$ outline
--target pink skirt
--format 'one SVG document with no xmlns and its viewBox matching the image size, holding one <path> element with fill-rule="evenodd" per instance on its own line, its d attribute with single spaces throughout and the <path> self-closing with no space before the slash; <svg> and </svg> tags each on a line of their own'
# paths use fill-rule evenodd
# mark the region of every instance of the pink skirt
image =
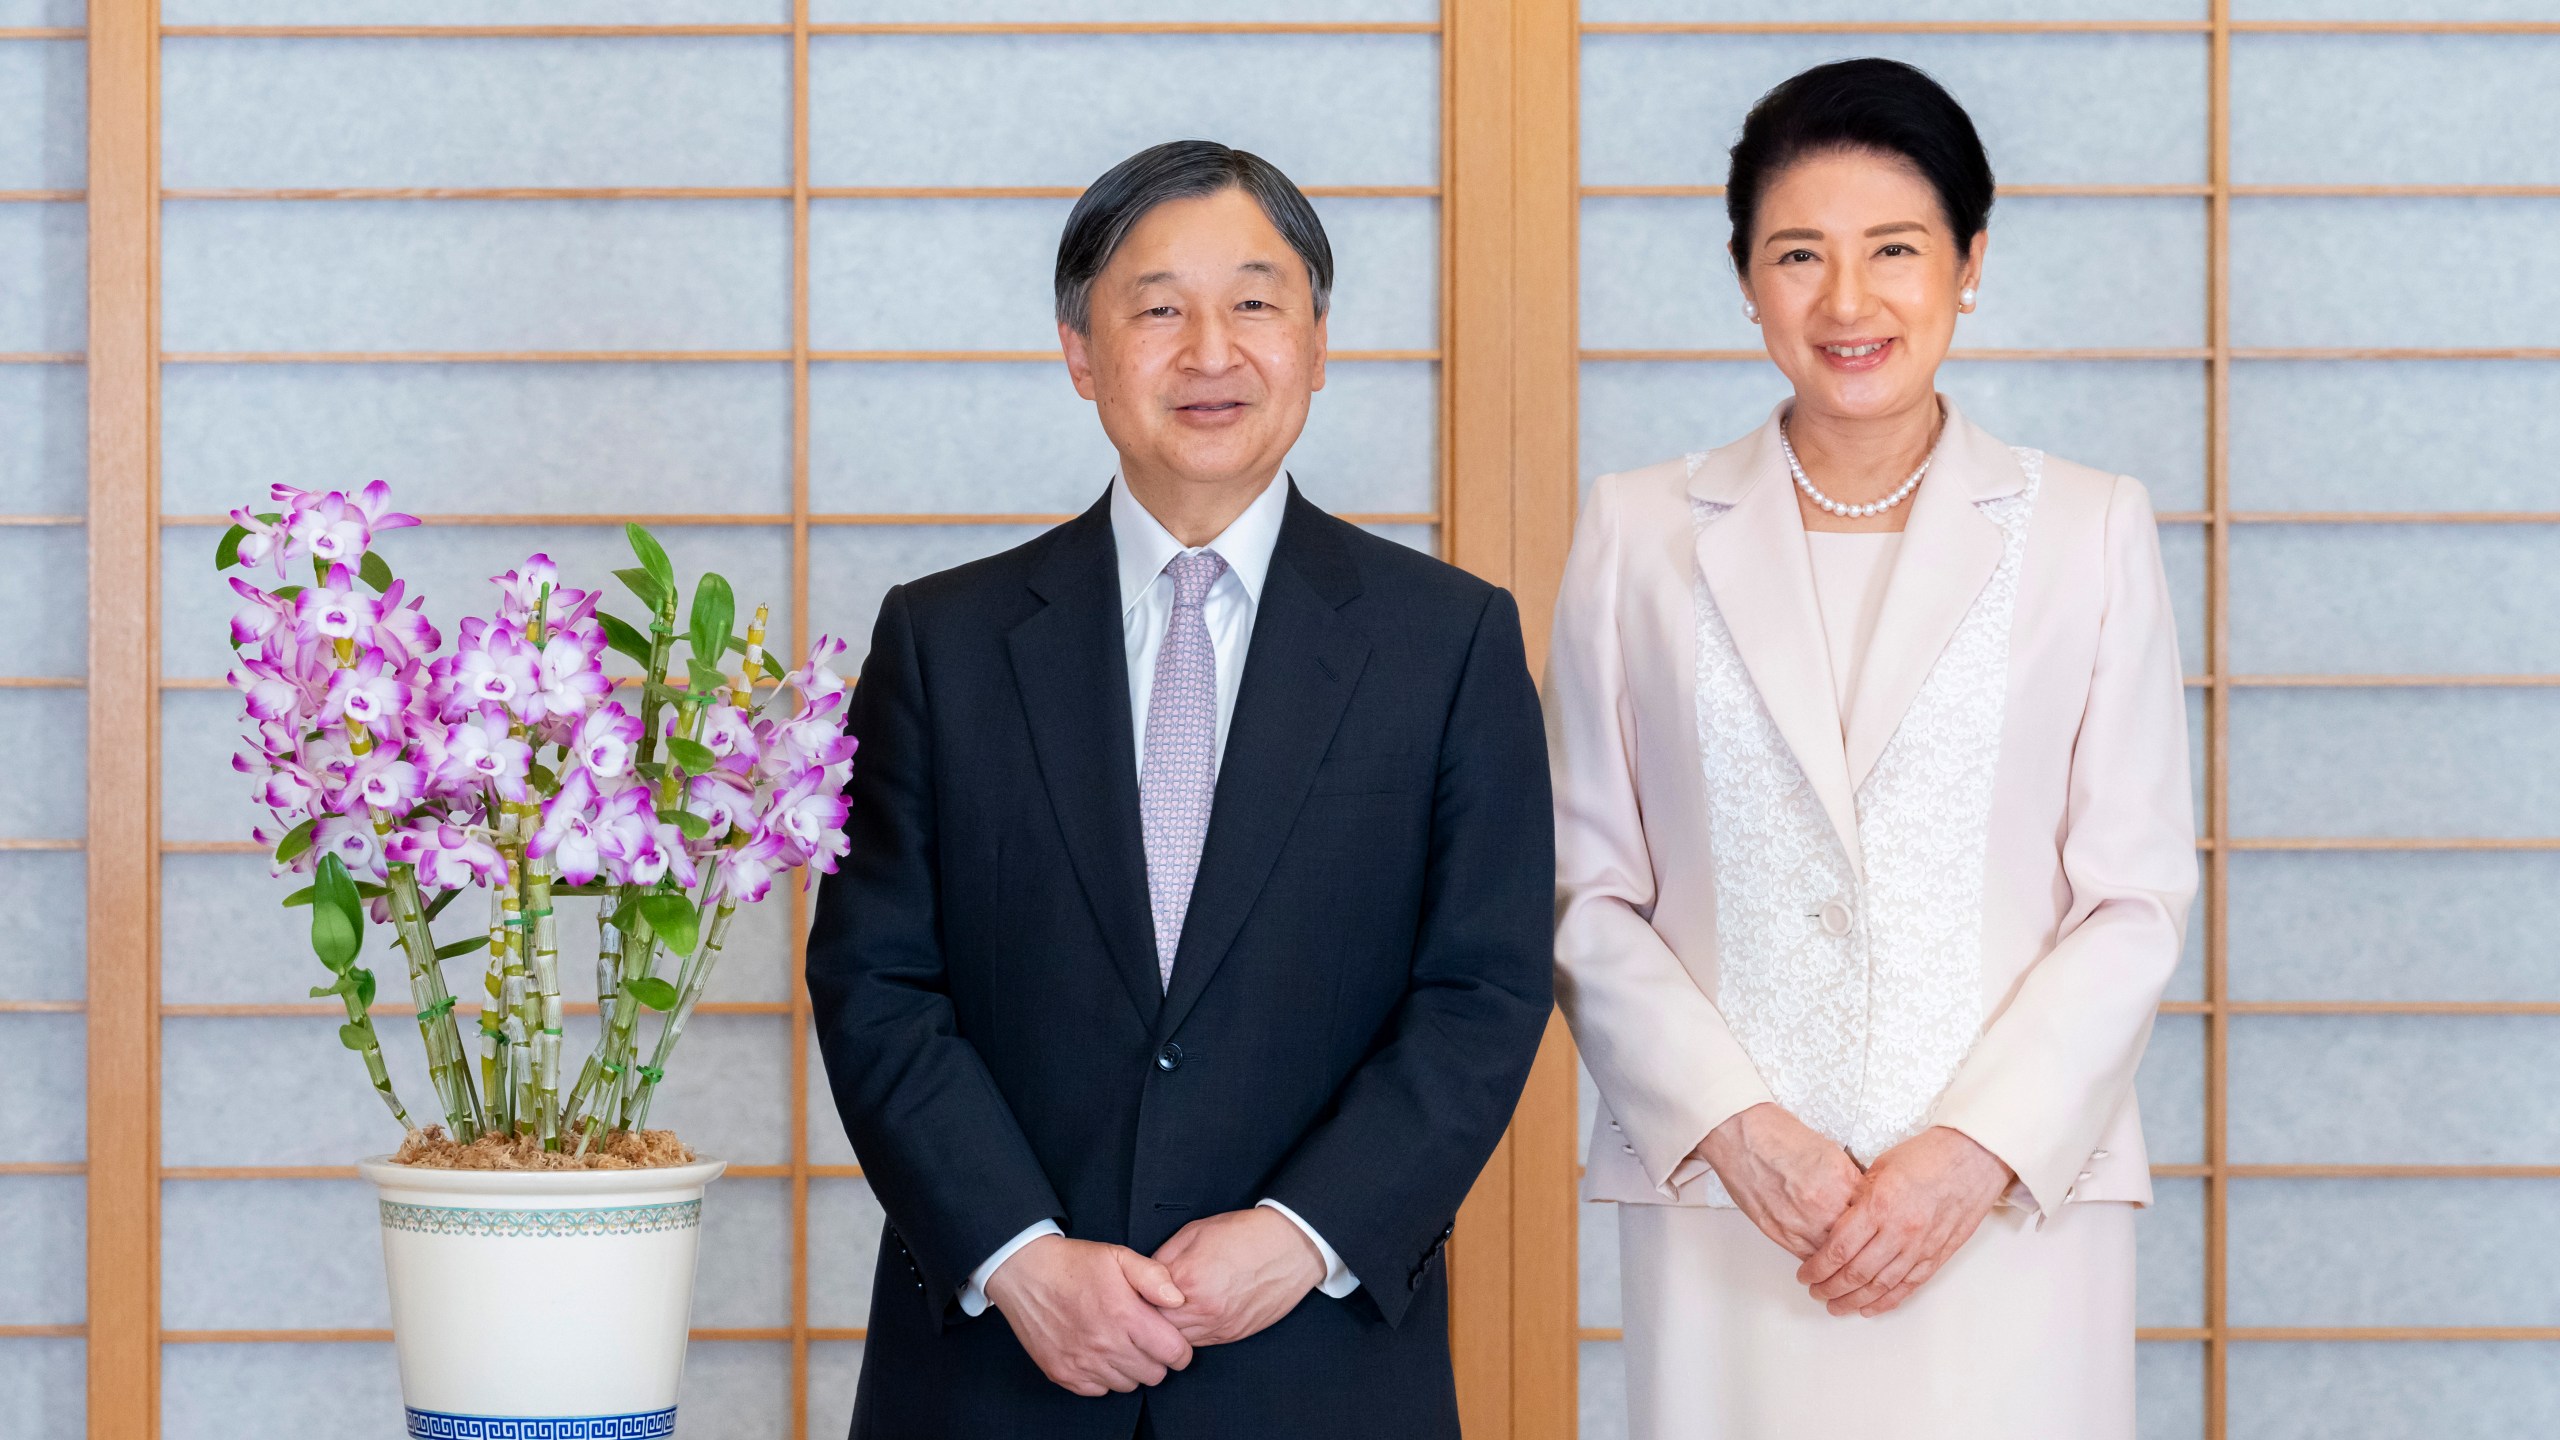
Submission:
<svg viewBox="0 0 2560 1440">
<path fill-rule="evenodd" d="M 1629 1440 L 1806 1440 L 1810 1437 L 1892 1435 L 1898 1440 L 2132 1440 L 2135 1408 L 2134 1205 L 2079 1202 L 2039 1229 L 2028 1210 L 1997 1207 L 1949 1264 L 1895 1311 L 1877 1318 L 1833 1317 L 1793 1277 L 1799 1263 L 1736 1210 L 1628 1204 L 1619 1207 Z"/>
</svg>

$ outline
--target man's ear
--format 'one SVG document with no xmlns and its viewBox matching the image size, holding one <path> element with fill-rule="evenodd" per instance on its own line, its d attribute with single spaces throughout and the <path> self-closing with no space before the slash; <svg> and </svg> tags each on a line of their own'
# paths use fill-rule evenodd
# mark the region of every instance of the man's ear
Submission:
<svg viewBox="0 0 2560 1440">
<path fill-rule="evenodd" d="M 1311 372 L 1310 392 L 1321 391 L 1326 384 L 1326 365 L 1329 347 L 1328 328 L 1328 317 L 1318 317 L 1314 330 L 1315 357 Z"/>
<path fill-rule="evenodd" d="M 1089 338 L 1064 321 L 1057 325 L 1065 361 L 1077 393 L 1086 400 L 1093 401 L 1097 398 Z"/>
</svg>

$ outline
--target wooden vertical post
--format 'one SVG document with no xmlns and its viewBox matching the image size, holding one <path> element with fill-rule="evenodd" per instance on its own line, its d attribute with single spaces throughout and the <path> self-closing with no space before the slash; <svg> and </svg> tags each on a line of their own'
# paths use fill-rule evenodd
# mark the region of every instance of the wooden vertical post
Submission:
<svg viewBox="0 0 2560 1440">
<path fill-rule="evenodd" d="M 88 272 L 87 375 L 89 388 L 87 745 L 87 1424 L 95 1440 L 144 1440 L 158 1433 L 157 931 L 157 487 L 156 482 L 157 0 L 91 0 L 88 9 Z"/>
</svg>

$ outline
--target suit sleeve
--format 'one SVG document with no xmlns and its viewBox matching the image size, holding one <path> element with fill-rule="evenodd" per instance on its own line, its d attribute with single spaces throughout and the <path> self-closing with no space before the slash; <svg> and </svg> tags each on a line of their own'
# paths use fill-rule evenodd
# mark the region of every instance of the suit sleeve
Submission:
<svg viewBox="0 0 2560 1440">
<path fill-rule="evenodd" d="M 850 707 L 849 727 L 858 741 L 847 826 L 848 852 L 820 887 L 806 956 L 813 1017 L 836 1104 L 872 1189 L 923 1278 L 933 1312 L 945 1318 L 975 1269 L 1025 1228 L 1066 1213 L 973 1043 L 958 1033 L 941 943 L 931 733 L 913 619 L 902 587 L 885 598 Z"/>
<path fill-rule="evenodd" d="M 1555 944 L 1558 998 L 1587 1067 L 1650 1183 L 1668 1199 L 1706 1167 L 1690 1158 L 1695 1146 L 1732 1114 L 1775 1098 L 1717 1008 L 1650 923 L 1658 888 L 1637 787 L 1635 717 L 1619 630 L 1618 595 L 1626 562 L 1612 483 L 1605 479 L 1594 490 L 1570 552 L 1556 612 L 1545 695 L 1556 827 Z"/>
<path fill-rule="evenodd" d="M 1480 612 L 1441 740 L 1422 903 L 1408 988 L 1377 1049 L 1340 1087 L 1333 1111 L 1301 1140 L 1262 1193 L 1327 1239 L 1391 1325 L 1399 1322 L 1426 1279 L 1462 1201 L 1503 1135 L 1537 1052 L 1552 1005 L 1548 907 L 1552 854 L 1546 773 L 1535 691 L 1528 674 L 1516 607 L 1508 593 L 1495 591 Z"/>
<path fill-rule="evenodd" d="M 2109 505 L 2104 557 L 2105 601 L 2089 693 L 2072 754 L 2062 866 L 2071 899 L 2054 948 L 2028 970 L 2007 1007 L 1990 1023 L 1939 1101 L 1931 1121 L 1967 1134 L 2012 1166 L 2046 1216 L 2056 1213 L 2131 1086 L 2164 989 L 2180 955 L 2187 914 L 2198 883 L 2183 687 L 2170 602 L 2152 511 L 2140 484 L 2119 478 Z"/>
</svg>

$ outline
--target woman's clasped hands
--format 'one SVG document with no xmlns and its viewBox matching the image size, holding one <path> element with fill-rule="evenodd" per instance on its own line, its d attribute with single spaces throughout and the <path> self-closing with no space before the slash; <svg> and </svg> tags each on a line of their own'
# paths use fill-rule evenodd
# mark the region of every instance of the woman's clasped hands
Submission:
<svg viewBox="0 0 2560 1440">
<path fill-rule="evenodd" d="M 1878 1316 L 1893 1310 L 1938 1272 L 1975 1231 L 2015 1178 L 2007 1165 L 1970 1137 L 1947 1127 L 1933 1127 L 1887 1151 L 1863 1172 L 1842 1147 L 1775 1104 L 1763 1102 L 1733 1116 L 1708 1135 L 1692 1153 L 1713 1167 L 1740 1209 L 1766 1236 L 1802 1261 L 1795 1277 L 1835 1316 Z"/>
</svg>

